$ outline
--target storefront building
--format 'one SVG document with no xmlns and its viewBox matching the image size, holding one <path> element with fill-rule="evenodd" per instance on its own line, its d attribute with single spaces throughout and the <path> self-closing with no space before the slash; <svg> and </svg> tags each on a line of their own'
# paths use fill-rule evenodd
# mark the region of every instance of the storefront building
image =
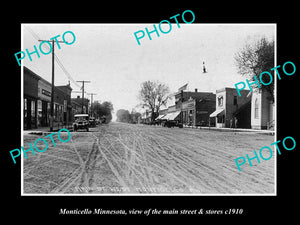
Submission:
<svg viewBox="0 0 300 225">
<path fill-rule="evenodd" d="M 24 106 L 23 121 L 24 129 L 29 129 L 41 127 L 45 127 L 50 126 L 50 115 L 51 95 L 52 91 L 51 84 L 47 81 L 26 67 L 23 67 L 24 86 Z M 55 87 L 54 92 L 54 122 L 63 126 L 70 122 L 71 106 L 71 92 L 72 90 L 69 84 L 68 85 Z"/>
<path fill-rule="evenodd" d="M 43 126 L 41 127 L 50 126 L 49 121 L 50 116 L 50 112 L 51 92 L 51 84 L 47 81 L 43 79 L 39 79 L 38 84 L 38 101 L 37 99 L 38 106 L 37 108 L 38 112 L 38 126 Z"/>
<path fill-rule="evenodd" d="M 211 126 L 214 121 L 210 121 L 210 114 L 215 111 L 216 107 L 215 100 L 216 102 L 216 95 L 211 92 L 199 92 L 196 88 L 194 92 L 187 92 L 181 91 L 175 95 L 175 105 L 176 109 L 181 111 L 180 119 L 183 125 L 192 126 Z"/>
<path fill-rule="evenodd" d="M 174 106 L 169 106 L 167 110 L 167 114 L 163 117 L 161 118 L 164 120 L 176 120 L 180 122 L 181 118 L 181 111 L 176 108 L 176 105 L 172 105 Z"/>
<path fill-rule="evenodd" d="M 68 85 L 58 86 L 55 87 L 54 110 L 54 118 L 56 121 L 60 121 L 64 125 L 68 125 L 72 123 L 72 119 L 71 115 L 72 111 L 71 100 L 71 95 L 72 89 L 69 84 Z"/>
<path fill-rule="evenodd" d="M 76 110 L 73 110 L 75 114 L 88 114 L 89 112 L 89 99 L 85 98 L 82 99 L 80 96 L 77 96 L 77 98 L 71 98 L 71 103 L 73 107 Z"/>
<path fill-rule="evenodd" d="M 212 113 L 210 115 L 211 118 L 215 118 L 216 127 L 222 128 L 225 127 L 229 128 L 232 127 L 249 128 L 251 119 L 251 98 L 248 97 L 250 90 L 241 90 L 241 96 L 238 96 L 237 92 L 235 88 L 230 88 L 226 87 L 216 91 L 216 110 Z"/>
<path fill-rule="evenodd" d="M 37 128 L 38 124 L 37 110 L 38 90 L 38 85 L 39 77 L 34 73 L 28 69 L 29 68 L 24 67 L 23 76 L 24 77 L 23 81 L 24 83 L 23 88 L 24 92 L 23 97 L 24 95 L 23 106 L 23 123 L 24 129 L 26 129 Z"/>
</svg>

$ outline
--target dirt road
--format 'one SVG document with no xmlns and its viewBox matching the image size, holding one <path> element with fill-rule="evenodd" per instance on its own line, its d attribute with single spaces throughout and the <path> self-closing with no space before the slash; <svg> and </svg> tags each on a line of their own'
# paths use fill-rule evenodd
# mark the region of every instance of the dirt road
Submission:
<svg viewBox="0 0 300 225">
<path fill-rule="evenodd" d="M 181 129 L 118 123 L 109 123 L 111 124 L 92 128 L 90 132 L 72 132 L 72 139 L 66 143 L 58 143 L 56 147 L 48 147 L 47 151 L 43 152 L 24 160 L 24 194 L 30 193 L 75 194 L 87 193 L 96 194 L 133 193 L 170 194 L 244 194 L 274 194 L 274 157 L 267 161 L 263 161 L 259 164 L 253 159 L 254 166 L 250 167 L 248 163 L 241 166 L 243 171 L 239 172 L 235 164 L 235 158 L 248 154 L 254 157 L 254 151 L 273 142 L 274 136 L 240 132 L 223 132 L 185 128 Z M 34 135 L 24 135 L 24 144 L 32 142 L 40 136 Z"/>
</svg>

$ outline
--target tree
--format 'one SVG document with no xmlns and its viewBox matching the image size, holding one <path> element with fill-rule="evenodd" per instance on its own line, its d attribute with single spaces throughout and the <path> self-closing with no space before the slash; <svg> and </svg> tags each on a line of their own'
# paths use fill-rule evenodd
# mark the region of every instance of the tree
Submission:
<svg viewBox="0 0 300 225">
<path fill-rule="evenodd" d="M 113 105 L 111 102 L 105 101 L 101 104 L 101 105 L 103 109 L 102 111 L 103 115 L 102 117 L 105 117 L 105 123 L 109 123 L 112 119 Z"/>
<path fill-rule="evenodd" d="M 133 111 L 131 113 L 131 119 L 132 123 L 138 123 L 140 116 L 141 118 L 141 113 Z"/>
<path fill-rule="evenodd" d="M 260 81 L 259 76 L 262 72 L 266 71 L 270 72 L 270 69 L 274 67 L 274 40 L 269 42 L 266 38 L 262 38 L 252 44 L 246 44 L 242 50 L 235 54 L 234 58 L 238 71 L 241 75 L 249 78 L 249 81 L 255 81 L 254 75 L 256 76 L 261 88 L 267 91 L 270 95 L 273 102 L 274 102 L 274 88 L 275 72 L 271 73 L 273 76 L 273 82 L 268 85 L 263 85 Z M 262 76 L 263 83 L 269 83 L 270 79 L 268 76 Z M 250 86 L 254 89 L 258 87 L 255 86 Z"/>
<path fill-rule="evenodd" d="M 92 116 L 97 115 L 99 118 L 100 111 L 101 113 L 102 108 L 101 104 L 97 101 L 94 101 L 91 105 L 92 110 L 93 108 L 93 113 L 94 115 Z"/>
<path fill-rule="evenodd" d="M 139 92 L 139 97 L 142 103 L 141 105 L 150 109 L 151 111 L 151 121 L 153 121 L 158 115 L 159 110 L 162 105 L 166 105 L 167 101 L 170 97 L 169 96 L 169 87 L 157 81 L 146 81 L 141 84 L 141 89 Z"/>
<path fill-rule="evenodd" d="M 93 112 L 95 115 L 96 113 L 96 117 L 103 118 L 105 118 L 105 122 L 108 123 L 110 122 L 112 118 L 113 106 L 111 102 L 108 102 L 106 101 L 101 104 L 97 101 L 96 100 L 93 104 L 92 102 Z"/>
<path fill-rule="evenodd" d="M 116 114 L 117 118 L 117 122 L 131 123 L 132 122 L 131 115 L 128 110 L 123 109 L 119 109 Z"/>
<path fill-rule="evenodd" d="M 116 114 L 117 118 L 117 122 L 132 123 L 138 123 L 138 119 L 141 115 L 140 113 L 135 111 L 134 109 L 133 109 L 130 114 L 129 111 L 124 109 L 119 109 Z"/>
<path fill-rule="evenodd" d="M 113 112 L 113 104 L 110 102 L 106 101 L 105 100 L 102 104 L 103 109 L 105 114 L 109 114 L 109 113 Z"/>
</svg>

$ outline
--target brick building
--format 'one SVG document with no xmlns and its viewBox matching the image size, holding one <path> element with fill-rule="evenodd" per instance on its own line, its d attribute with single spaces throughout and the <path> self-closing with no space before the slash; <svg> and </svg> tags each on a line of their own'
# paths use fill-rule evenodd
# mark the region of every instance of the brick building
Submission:
<svg viewBox="0 0 300 225">
<path fill-rule="evenodd" d="M 54 119 L 55 117 L 56 121 L 59 121 L 63 123 L 63 125 L 71 124 L 72 122 L 71 113 L 72 109 L 71 102 L 71 95 L 72 89 L 69 84 L 67 85 L 59 86 L 55 86 L 54 103 Z"/>
<path fill-rule="evenodd" d="M 41 78 L 40 78 L 38 82 L 38 98 L 37 102 L 38 108 L 37 107 L 38 113 L 38 122 L 37 126 L 50 126 L 49 121 L 50 112 L 51 94 L 52 89 L 51 88 L 51 83 Z"/>
<path fill-rule="evenodd" d="M 73 110 L 73 114 L 88 114 L 89 112 L 89 99 L 85 98 L 82 99 L 80 96 L 77 96 L 77 98 L 72 98 L 71 101 L 72 106 Z"/>
<path fill-rule="evenodd" d="M 24 66 L 24 70 L 23 75 L 24 73 L 23 86 L 24 93 L 23 96 L 24 97 L 23 104 L 23 121 L 24 129 L 26 129 L 37 128 L 38 124 L 37 118 L 37 112 L 38 88 L 39 76 L 38 76 L 27 68 L 25 67 Z"/>
<path fill-rule="evenodd" d="M 215 103 L 216 99 L 216 95 L 211 92 L 199 92 L 196 88 L 194 92 L 187 91 L 187 92 L 182 90 L 175 95 L 175 105 L 176 109 L 181 111 L 180 117 L 180 121 L 185 125 L 196 126 L 210 126 L 210 119 L 209 115 L 216 110 L 216 105 Z"/>
</svg>

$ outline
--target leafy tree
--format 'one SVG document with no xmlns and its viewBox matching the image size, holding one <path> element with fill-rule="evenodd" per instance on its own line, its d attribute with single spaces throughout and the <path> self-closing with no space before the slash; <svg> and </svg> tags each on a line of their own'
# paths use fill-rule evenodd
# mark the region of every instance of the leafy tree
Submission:
<svg viewBox="0 0 300 225">
<path fill-rule="evenodd" d="M 105 122 L 108 123 L 111 121 L 112 117 L 113 108 L 113 104 L 110 102 L 106 102 L 108 101 L 103 102 L 102 104 L 97 101 L 95 101 L 92 105 L 93 113 L 97 116 L 95 117 L 104 118 L 102 117 L 106 118 Z"/>
<path fill-rule="evenodd" d="M 246 44 L 243 49 L 236 53 L 234 57 L 235 61 L 238 71 L 242 76 L 246 76 L 250 81 L 255 81 L 255 75 L 260 85 L 261 89 L 265 89 L 270 95 L 273 102 L 274 102 L 274 89 L 275 71 L 270 71 L 270 69 L 274 67 L 274 40 L 270 41 L 270 42 L 264 37 L 252 44 Z M 269 71 L 273 76 L 273 82 L 266 86 L 260 83 L 259 75 L 265 71 Z M 262 78 L 263 83 L 269 83 L 270 79 L 269 76 L 264 75 Z M 250 88 L 256 89 L 258 88 L 254 85 Z"/>
<path fill-rule="evenodd" d="M 117 122 L 121 122 L 130 123 L 132 122 L 131 115 L 128 110 L 123 109 L 119 109 L 116 114 L 117 118 Z"/>
<path fill-rule="evenodd" d="M 138 123 L 138 120 L 140 116 L 141 118 L 141 113 L 133 111 L 131 113 L 131 119 L 132 123 Z"/>
</svg>

